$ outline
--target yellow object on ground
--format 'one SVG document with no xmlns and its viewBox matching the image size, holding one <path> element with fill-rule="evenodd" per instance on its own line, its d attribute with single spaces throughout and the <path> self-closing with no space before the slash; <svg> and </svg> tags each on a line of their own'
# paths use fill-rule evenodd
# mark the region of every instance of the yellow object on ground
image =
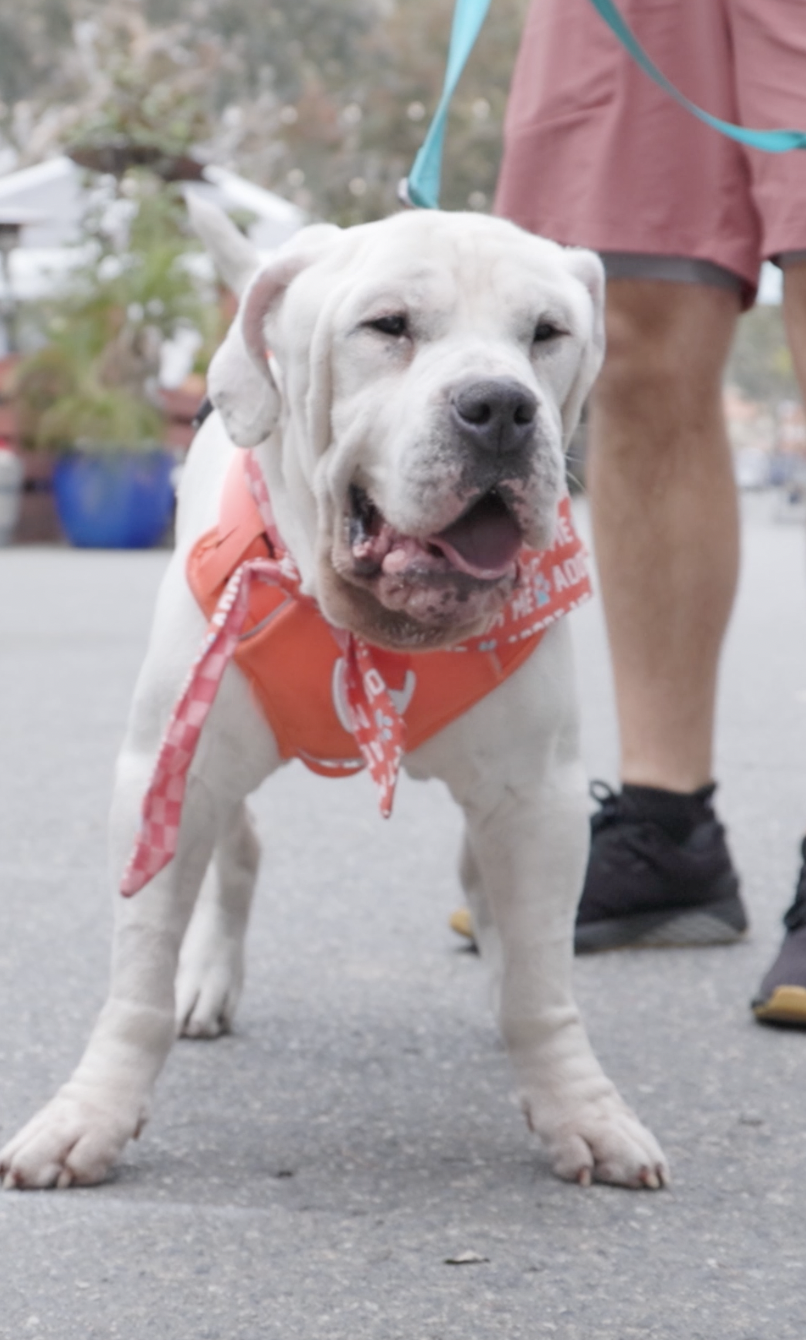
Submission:
<svg viewBox="0 0 806 1340">
<path fill-rule="evenodd" d="M 806 1027 L 806 988 L 795 986 L 784 985 L 776 988 L 767 1000 L 752 1007 L 757 1020 L 765 1022 L 800 1025 Z M 452 916 L 451 924 L 455 930 L 459 929 Z M 461 912 L 453 915 L 460 916 Z"/>
<path fill-rule="evenodd" d="M 449 919 L 449 924 L 452 930 L 461 936 L 472 941 L 475 941 L 472 919 L 469 909 L 465 908 L 460 908 L 453 912 Z M 806 1012 L 806 992 L 804 992 L 804 1009 Z"/>
</svg>

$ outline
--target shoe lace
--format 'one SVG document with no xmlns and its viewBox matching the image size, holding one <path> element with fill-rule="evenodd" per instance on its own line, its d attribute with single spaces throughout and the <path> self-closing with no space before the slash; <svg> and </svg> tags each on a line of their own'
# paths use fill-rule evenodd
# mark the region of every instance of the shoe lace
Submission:
<svg viewBox="0 0 806 1340">
<path fill-rule="evenodd" d="M 589 785 L 590 796 L 600 807 L 590 818 L 592 838 L 607 828 L 620 827 L 619 842 L 622 864 L 627 857 L 636 871 L 644 871 L 657 860 L 657 850 L 660 833 L 658 826 L 637 816 L 620 792 L 615 792 L 603 779 L 593 779 Z"/>
<path fill-rule="evenodd" d="M 620 792 L 615 792 L 603 779 L 593 779 L 589 785 L 589 793 L 599 806 L 599 810 L 590 817 L 592 838 L 607 828 L 619 826 L 622 830 L 619 836 L 622 850 L 630 852 L 636 862 L 640 865 L 657 860 L 658 848 L 665 849 L 671 840 L 665 833 L 663 827 L 651 818 L 640 814 Z M 707 800 L 716 788 L 711 787 Z M 806 873 L 803 883 L 806 889 Z M 718 825 L 720 834 L 724 830 Z"/>
<path fill-rule="evenodd" d="M 624 815 L 624 807 L 621 795 L 613 790 L 608 783 L 601 779 L 595 779 L 590 782 L 589 791 L 591 797 L 600 807 L 598 811 L 591 816 L 591 832 L 596 833 L 618 822 Z"/>
</svg>

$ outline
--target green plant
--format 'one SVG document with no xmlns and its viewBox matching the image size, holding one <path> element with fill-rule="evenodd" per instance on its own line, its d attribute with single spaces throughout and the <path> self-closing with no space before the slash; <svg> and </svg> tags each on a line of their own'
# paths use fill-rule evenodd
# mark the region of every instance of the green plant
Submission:
<svg viewBox="0 0 806 1340">
<path fill-rule="evenodd" d="M 22 362 L 17 379 L 20 431 L 24 446 L 63 450 L 77 445 L 95 450 L 152 448 L 161 441 L 163 426 L 157 383 L 162 342 L 191 327 L 204 337 L 217 315 L 201 294 L 186 259 L 194 245 L 184 232 L 184 208 L 178 194 L 149 172 L 138 170 L 126 174 L 113 198 L 108 195 L 88 212 L 80 245 L 82 258 L 62 292 L 39 312 L 45 345 Z"/>
<path fill-rule="evenodd" d="M 70 449 L 75 447 L 104 452 L 159 447 L 164 419 L 156 408 L 123 389 L 103 387 L 86 382 L 55 402 L 40 418 L 37 436 L 37 445 L 56 450 Z"/>
<path fill-rule="evenodd" d="M 198 152 L 289 198 L 309 213 L 344 224 L 368 221 L 397 208 L 396 183 L 409 169 L 440 94 L 454 0 L 241 0 L 73 0 L 26 0 L 7 21 L 0 14 L 0 98 L 9 106 L 4 131 L 25 162 L 33 162 L 67 143 L 122 143 L 160 154 Z M 443 199 L 446 208 L 490 208 L 500 157 L 502 122 L 509 84 L 528 0 L 495 0 L 453 102 L 446 146 Z M 77 49 L 70 50 L 70 24 L 78 13 L 83 21 L 72 27 Z"/>
</svg>

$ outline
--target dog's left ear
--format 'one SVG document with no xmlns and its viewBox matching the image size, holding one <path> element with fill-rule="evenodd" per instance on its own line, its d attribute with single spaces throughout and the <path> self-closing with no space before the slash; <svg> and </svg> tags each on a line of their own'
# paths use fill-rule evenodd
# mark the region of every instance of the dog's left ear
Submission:
<svg viewBox="0 0 806 1340">
<path fill-rule="evenodd" d="M 569 272 L 584 285 L 588 292 L 591 304 L 591 320 L 589 337 L 581 354 L 580 365 L 573 383 L 562 407 L 562 415 L 564 434 L 564 446 L 567 447 L 578 421 L 585 400 L 600 370 L 605 350 L 604 312 L 605 296 L 605 274 L 601 260 L 593 251 L 570 247 L 564 249 L 564 258 Z"/>
<path fill-rule="evenodd" d="M 264 326 L 271 313 L 279 304 L 295 278 L 326 251 L 340 230 L 330 225 L 317 225 L 303 231 L 270 264 L 258 271 L 245 291 L 237 314 L 224 341 L 212 359 L 208 373 L 208 394 L 215 408 L 220 412 L 229 436 L 235 445 L 245 448 L 255 447 L 269 436 L 278 422 L 281 408 L 281 394 L 271 370 Z"/>
</svg>

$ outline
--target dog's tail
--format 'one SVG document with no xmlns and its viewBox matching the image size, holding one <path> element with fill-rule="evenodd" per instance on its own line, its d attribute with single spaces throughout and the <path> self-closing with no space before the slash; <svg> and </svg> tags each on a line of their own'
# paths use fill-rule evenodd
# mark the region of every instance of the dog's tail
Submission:
<svg viewBox="0 0 806 1340">
<path fill-rule="evenodd" d="M 217 269 L 227 286 L 239 297 L 260 265 L 259 252 L 220 208 L 202 199 L 195 192 L 187 191 L 186 199 L 191 225 L 210 253 Z"/>
</svg>

